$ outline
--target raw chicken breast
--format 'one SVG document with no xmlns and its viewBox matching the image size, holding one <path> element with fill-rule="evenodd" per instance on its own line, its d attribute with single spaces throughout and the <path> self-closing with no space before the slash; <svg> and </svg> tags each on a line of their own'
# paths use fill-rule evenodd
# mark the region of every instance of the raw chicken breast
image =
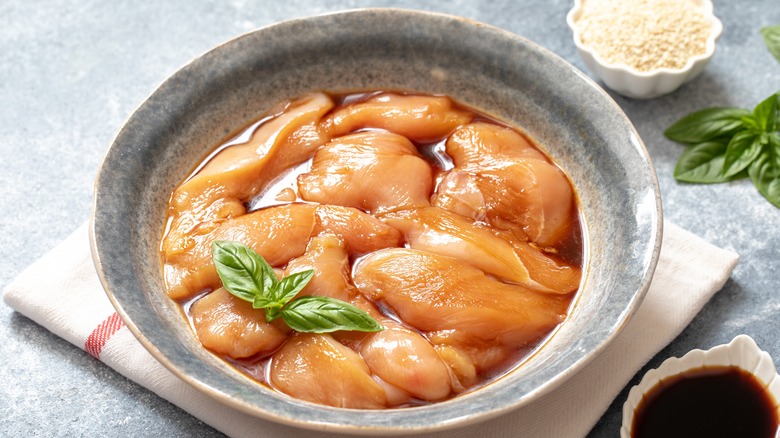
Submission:
<svg viewBox="0 0 780 438">
<path fill-rule="evenodd" d="M 450 331 L 462 345 L 486 345 L 491 344 L 517 347 L 538 340 L 563 320 L 570 300 L 559 295 L 539 294 L 521 286 L 507 284 L 488 278 L 484 272 L 456 259 L 426 252 L 409 249 L 394 248 L 375 252 L 361 259 L 353 269 L 353 281 L 361 293 L 388 306 L 406 323 L 424 332 Z"/>
<path fill-rule="evenodd" d="M 439 185 L 434 198 L 434 205 L 477 219 L 484 218 L 496 228 L 524 233 L 530 240 L 544 247 L 556 245 L 568 231 L 574 197 L 569 181 L 561 170 L 549 162 L 518 133 L 510 129 L 484 123 L 476 123 L 460 128 L 446 142 L 446 151 L 452 158 L 455 166 Z"/>
<path fill-rule="evenodd" d="M 394 391 L 385 390 L 388 394 L 401 392 L 407 394 L 407 399 L 413 396 L 419 399 L 434 401 L 447 396 L 451 391 L 451 375 L 447 366 L 427 339 L 419 333 L 410 329 L 397 321 L 381 313 L 374 304 L 361 294 L 357 294 L 352 300 L 352 304 L 366 311 L 384 327 L 384 331 L 371 333 L 353 332 L 337 332 L 333 334 L 337 340 L 359 352 L 373 373 L 387 386 L 391 386 Z"/>
<path fill-rule="evenodd" d="M 378 409 L 386 407 L 386 395 L 381 386 L 372 379 L 370 370 L 362 358 L 356 352 L 341 344 L 328 334 L 312 334 L 296 333 L 276 352 L 270 362 L 269 379 L 272 386 L 282 392 L 296 398 L 316 403 L 345 408 L 366 409 Z"/>
<path fill-rule="evenodd" d="M 333 137 L 368 128 L 383 129 L 403 136 L 413 141 L 422 142 L 434 141 L 446 136 L 459 126 L 468 122 L 472 116 L 467 112 L 456 109 L 451 99 L 444 97 L 405 95 L 390 93 L 383 93 L 371 97 L 364 102 L 353 104 L 337 110 L 325 120 Z"/>
<path fill-rule="evenodd" d="M 168 294 L 173 300 L 190 297 L 207 288 L 215 288 L 221 285 L 217 272 L 212 260 L 211 245 L 214 240 L 224 240 L 236 242 L 249 246 L 259 254 L 272 266 L 280 266 L 285 264 L 291 259 L 304 253 L 307 244 L 315 226 L 315 214 L 316 206 L 307 204 L 290 204 L 261 210 L 224 222 L 220 227 L 207 235 L 199 236 L 189 251 L 165 257 L 164 274 Z"/>
<path fill-rule="evenodd" d="M 456 258 L 477 268 L 511 282 L 524 285 L 537 290 L 548 290 L 530 278 L 528 270 L 507 240 L 498 237 L 490 228 L 475 222 L 467 218 L 437 207 L 426 207 L 426 208 L 403 210 L 381 216 L 383 221 L 402 232 L 410 248 Z"/>
<path fill-rule="evenodd" d="M 449 370 L 432 345 L 420 334 L 410 330 L 397 323 L 382 321 L 385 330 L 368 335 L 361 343 L 360 353 L 373 373 L 385 381 L 407 392 L 420 399 L 431 401 L 442 399 L 448 396 L 452 390 Z"/>
<path fill-rule="evenodd" d="M 263 352 L 271 352 L 280 346 L 287 338 L 290 329 L 279 319 L 270 324 L 266 322 L 264 311 L 253 308 L 251 303 L 240 299 L 232 295 L 225 288 L 219 288 L 196 301 L 192 306 L 191 313 L 195 330 L 198 338 L 203 345 L 213 351 L 237 359 L 250 357 Z"/>
<path fill-rule="evenodd" d="M 181 259 L 200 259 L 204 251 L 216 237 L 212 235 L 225 222 L 246 214 L 245 203 L 254 196 L 270 181 L 289 168 L 310 158 L 316 148 L 329 140 L 321 129 L 320 119 L 334 106 L 332 100 L 326 94 L 316 93 L 287 104 L 283 111 L 256 130 L 247 143 L 227 147 L 218 153 L 210 160 L 192 177 L 179 186 L 173 193 L 169 205 L 169 224 L 161 246 L 161 252 L 166 266 L 180 264 Z M 181 290 L 181 272 L 166 273 L 169 291 L 174 298 L 185 296 L 190 292 Z"/>
<path fill-rule="evenodd" d="M 402 237 L 399 231 L 376 218 L 355 208 L 329 205 L 319 205 L 316 211 L 316 221 L 314 230 L 315 234 L 323 233 L 336 235 L 339 239 L 343 240 L 349 253 L 354 256 L 362 255 L 380 249 L 398 246 L 402 243 Z"/>
<path fill-rule="evenodd" d="M 363 132 L 334 139 L 319 149 L 314 157 L 310 171 L 298 176 L 298 188 L 302 199 L 319 203 L 353 207 L 373 213 L 395 210 L 401 208 L 429 205 L 429 199 L 433 184 L 432 168 L 420 156 L 414 145 L 404 137 L 386 132 Z"/>
<path fill-rule="evenodd" d="M 446 150 L 456 166 L 478 168 L 490 166 L 497 159 L 536 159 L 545 160 L 544 155 L 540 152 L 522 135 L 513 129 L 485 122 L 474 122 L 459 128 L 448 138 Z"/>
<path fill-rule="evenodd" d="M 458 168 L 454 168 L 444 174 L 438 184 L 435 192 L 432 198 L 432 205 L 469 218 L 480 221 L 485 220 L 487 211 L 487 204 L 474 176 L 469 172 Z"/>
<path fill-rule="evenodd" d="M 171 218 L 170 228 L 163 241 L 163 251 L 165 255 L 186 251 L 193 235 L 201 235 L 213 231 L 222 221 L 245 214 L 244 203 L 259 192 L 268 182 L 290 167 L 307 160 L 320 145 L 324 144 L 327 140 L 318 123 L 323 115 L 332 108 L 333 103 L 329 97 L 320 92 L 289 103 L 283 112 L 256 130 L 247 143 L 227 147 L 214 156 L 192 177 L 179 186 L 173 193 L 169 207 Z"/>
<path fill-rule="evenodd" d="M 299 292 L 298 297 L 311 295 L 320 296 L 325 296 L 349 302 L 355 295 L 356 291 L 349 281 L 350 266 L 348 256 L 344 242 L 334 235 L 327 234 L 314 237 L 310 240 L 305 253 L 301 256 L 290 261 L 284 272 L 285 276 L 310 269 L 314 271 L 314 275 L 306 286 Z"/>
</svg>

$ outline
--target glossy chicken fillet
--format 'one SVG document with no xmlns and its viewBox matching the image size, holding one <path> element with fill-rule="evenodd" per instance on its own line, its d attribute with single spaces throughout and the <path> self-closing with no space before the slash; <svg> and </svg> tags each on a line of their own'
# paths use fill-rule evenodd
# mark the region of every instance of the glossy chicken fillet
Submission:
<svg viewBox="0 0 780 438">
<path fill-rule="evenodd" d="M 302 199 L 319 203 L 353 207 L 374 213 L 403 208 L 429 205 L 429 198 L 433 187 L 433 177 L 431 168 L 419 154 L 415 146 L 404 137 L 386 132 L 364 132 L 337 138 L 320 148 L 314 156 L 310 172 L 298 176 L 298 188 Z"/>
<path fill-rule="evenodd" d="M 336 111 L 326 119 L 330 134 L 335 137 L 366 128 L 381 129 L 401 135 L 413 141 L 422 142 L 434 141 L 446 136 L 459 126 L 469 122 L 472 116 L 470 113 L 456 109 L 451 99 L 445 97 L 405 95 L 390 93 L 383 93 L 371 97 L 363 102 L 350 105 Z"/>
<path fill-rule="evenodd" d="M 246 201 L 253 196 L 269 181 L 275 178 L 283 171 L 310 158 L 316 149 L 330 139 L 320 126 L 320 119 L 334 106 L 331 100 L 326 94 L 316 93 L 287 104 L 281 113 L 262 125 L 253 134 L 248 142 L 227 147 L 219 152 L 202 167 L 194 176 L 177 188 L 173 195 L 171 205 L 175 209 L 184 209 L 200 202 L 208 203 L 207 198 L 215 199 L 228 197 Z"/>
<path fill-rule="evenodd" d="M 475 122 L 458 128 L 448 140 L 447 152 L 457 166 L 463 167 L 467 166 L 477 168 L 491 166 L 496 160 L 513 159 L 534 159 L 545 160 L 544 155 L 540 152 L 521 134 L 513 129 L 506 127 L 484 122 Z"/>
<path fill-rule="evenodd" d="M 186 181 L 175 190 L 169 204 L 169 226 L 161 246 L 161 251 L 166 267 L 166 278 L 170 295 L 175 298 L 185 296 L 189 293 L 184 276 L 177 267 L 190 260 L 200 260 L 209 249 L 210 243 L 218 237 L 214 235 L 226 221 L 240 217 L 246 213 L 245 202 L 255 195 L 271 180 L 290 167 L 307 160 L 313 154 L 315 149 L 327 141 L 319 122 L 323 115 L 332 108 L 333 103 L 329 97 L 320 92 L 290 103 L 279 114 L 256 130 L 248 142 L 227 147 L 204 165 L 193 177 Z M 194 288 L 199 291 L 200 285 L 194 284 Z"/>
<path fill-rule="evenodd" d="M 462 216 L 437 207 L 427 207 L 425 208 L 404 210 L 387 214 L 381 217 L 384 222 L 401 231 L 411 248 L 456 258 L 477 268 L 511 282 L 524 285 L 534 289 L 547 291 L 547 289 L 532 279 L 527 268 L 507 240 L 500 238 L 489 228 Z"/>
<path fill-rule="evenodd" d="M 399 231 L 376 218 L 355 208 L 327 205 L 319 205 L 316 211 L 316 221 L 314 230 L 316 234 L 322 233 L 335 235 L 344 242 L 349 253 L 354 256 L 362 255 L 379 249 L 398 246 L 402 244 L 402 236 Z"/>
<path fill-rule="evenodd" d="M 306 251 L 303 255 L 290 261 L 284 271 L 284 276 L 307 270 L 314 270 L 314 275 L 298 296 L 306 296 L 310 295 L 325 296 L 349 302 L 355 295 L 356 291 L 349 281 L 350 268 L 348 254 L 344 242 L 333 234 L 324 234 L 312 238 L 308 244 Z"/>
<path fill-rule="evenodd" d="M 450 374 L 446 364 L 441 359 L 432 345 L 421 335 L 408 329 L 397 323 L 381 321 L 386 330 L 368 335 L 361 345 L 360 353 L 373 373 L 385 381 L 405 391 L 415 397 L 424 400 L 433 401 L 442 399 L 448 396 L 452 390 Z"/>
<path fill-rule="evenodd" d="M 455 166 L 439 185 L 435 196 L 434 205 L 477 219 L 485 219 L 492 225 L 500 229 L 522 232 L 532 241 L 544 247 L 555 245 L 568 232 L 574 196 L 568 180 L 561 170 L 547 161 L 518 134 L 511 135 L 506 129 L 487 124 L 475 124 L 465 126 L 454 133 L 446 143 L 446 151 L 453 159 Z"/>
<path fill-rule="evenodd" d="M 163 242 L 162 250 L 165 257 L 188 251 L 196 240 L 196 236 L 210 233 L 226 219 L 237 217 L 245 213 L 244 203 L 259 192 L 268 182 L 290 167 L 309 159 L 316 148 L 329 140 L 321 130 L 319 122 L 323 115 L 332 108 L 333 103 L 329 97 L 320 92 L 289 103 L 280 114 L 256 130 L 248 142 L 227 147 L 214 156 L 192 177 L 179 186 L 173 193 L 169 206 L 171 224 Z"/>
<path fill-rule="evenodd" d="M 398 231 L 367 214 L 352 208 L 306 204 L 289 204 L 259 210 L 225 222 L 210 234 L 199 237 L 194 246 L 188 251 L 167 258 L 164 267 L 165 280 L 169 295 L 174 299 L 190 297 L 205 289 L 219 287 L 220 281 L 212 261 L 211 244 L 214 240 L 229 240 L 249 246 L 259 254 L 272 266 L 282 266 L 292 259 L 303 254 L 311 236 L 323 233 L 335 235 L 344 242 L 350 254 L 359 254 L 397 245 L 401 238 Z"/>
<path fill-rule="evenodd" d="M 249 246 L 264 258 L 272 267 L 284 264 L 292 258 L 303 254 L 315 225 L 315 206 L 304 204 L 290 204 L 261 210 L 227 221 L 211 233 L 199 237 L 195 244 L 189 251 L 166 257 L 164 268 L 164 273 L 167 290 L 170 297 L 175 299 L 186 298 L 208 288 L 215 288 L 221 285 L 211 254 L 211 243 L 216 240 L 224 240 L 236 242 Z"/>
<path fill-rule="evenodd" d="M 379 409 L 387 406 L 387 398 L 384 390 L 371 376 L 371 370 L 359 354 L 335 340 L 330 334 L 310 334 L 298 333 L 288 340 L 274 355 L 270 363 L 269 376 L 270 384 L 276 389 L 293 397 L 312 402 L 337 407 L 363 409 Z"/>
<path fill-rule="evenodd" d="M 488 278 L 484 272 L 456 259 L 417 250 L 397 248 L 378 251 L 360 260 L 353 270 L 353 280 L 361 293 L 390 307 L 406 323 L 425 332 L 447 331 L 458 347 L 496 345 L 516 347 L 538 340 L 563 320 L 570 298 L 533 292 L 521 286 L 502 283 Z"/>
<path fill-rule="evenodd" d="M 393 406 L 409 402 L 411 397 L 432 401 L 442 399 L 451 393 L 452 389 L 451 373 L 430 342 L 419 333 L 384 315 L 368 300 L 362 295 L 358 294 L 352 299 L 352 304 L 366 311 L 384 327 L 383 331 L 373 333 L 345 332 L 334 333 L 335 338 L 359 352 L 371 370 L 381 380 Z"/>
<path fill-rule="evenodd" d="M 271 324 L 266 323 L 264 312 L 253 308 L 251 303 L 240 299 L 232 295 L 225 288 L 220 288 L 195 301 L 191 309 L 192 320 L 198 338 L 203 345 L 213 351 L 237 359 L 250 357 L 263 352 L 271 352 L 280 346 L 287 338 L 290 330 L 280 319 Z"/>
</svg>

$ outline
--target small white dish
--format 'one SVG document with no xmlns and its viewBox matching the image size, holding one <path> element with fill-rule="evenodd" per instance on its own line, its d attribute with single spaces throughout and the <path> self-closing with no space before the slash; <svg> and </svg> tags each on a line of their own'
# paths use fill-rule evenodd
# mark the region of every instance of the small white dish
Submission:
<svg viewBox="0 0 780 438">
<path fill-rule="evenodd" d="M 714 55 L 716 41 L 722 33 L 723 27 L 721 21 L 713 14 L 713 5 L 711 0 L 689 0 L 697 3 L 703 8 L 705 16 L 711 21 L 711 32 L 707 40 L 705 53 L 691 57 L 682 69 L 660 68 L 648 71 L 640 71 L 628 65 L 607 62 L 603 57 L 582 42 L 577 22 L 582 13 L 583 0 L 575 0 L 574 6 L 567 15 L 567 23 L 573 33 L 573 39 L 580 55 L 589 70 L 601 79 L 607 87 L 626 97 L 641 99 L 648 99 L 658 97 L 673 92 L 683 84 L 693 79 L 701 73 Z"/>
<path fill-rule="evenodd" d="M 695 349 L 680 358 L 673 357 L 664 361 L 659 368 L 648 371 L 643 377 L 639 384 L 632 388 L 623 407 L 623 420 L 621 428 L 621 438 L 630 438 L 635 412 L 644 395 L 651 390 L 660 382 L 669 377 L 706 366 L 733 366 L 738 367 L 752 374 L 764 388 L 774 399 L 778 417 L 780 417 L 780 378 L 772 358 L 767 352 L 761 350 L 753 339 L 746 335 L 739 335 L 728 344 L 720 345 L 706 351 Z"/>
</svg>

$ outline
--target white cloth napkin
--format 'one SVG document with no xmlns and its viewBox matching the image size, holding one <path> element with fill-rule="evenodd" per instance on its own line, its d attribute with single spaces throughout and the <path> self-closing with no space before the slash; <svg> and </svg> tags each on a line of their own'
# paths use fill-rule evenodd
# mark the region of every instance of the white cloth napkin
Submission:
<svg viewBox="0 0 780 438">
<path fill-rule="evenodd" d="M 668 222 L 665 226 L 662 250 L 651 288 L 635 316 L 604 352 L 561 386 L 535 403 L 484 423 L 426 436 L 433 437 L 578 437 L 586 435 L 637 370 L 678 335 L 729 277 L 738 259 L 737 254 L 716 247 Z M 336 435 L 293 428 L 258 419 L 224 405 L 183 382 L 156 361 L 141 345 L 119 319 L 104 292 L 94 269 L 89 248 L 87 228 L 85 223 L 62 243 L 22 272 L 4 291 L 4 300 L 8 305 L 70 342 L 82 348 L 128 378 L 144 386 L 227 435 L 240 437 L 261 435 L 271 437 L 331 437 Z"/>
</svg>

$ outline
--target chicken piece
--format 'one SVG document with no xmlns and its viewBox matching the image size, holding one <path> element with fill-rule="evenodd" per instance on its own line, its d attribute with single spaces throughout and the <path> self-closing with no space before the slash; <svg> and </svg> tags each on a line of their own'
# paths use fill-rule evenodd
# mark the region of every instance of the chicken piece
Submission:
<svg viewBox="0 0 780 438">
<path fill-rule="evenodd" d="M 437 353 L 443 361 L 452 371 L 452 386 L 454 391 L 459 393 L 464 391 L 478 382 L 477 370 L 471 358 L 457 348 L 450 345 L 441 344 L 434 347 Z"/>
<path fill-rule="evenodd" d="M 474 122 L 459 128 L 448 138 L 446 148 L 447 153 L 452 159 L 455 166 L 477 169 L 489 166 L 496 160 L 509 159 L 533 159 L 546 160 L 545 156 L 538 150 L 521 134 L 514 129 L 485 122 Z"/>
<path fill-rule="evenodd" d="M 411 248 L 460 259 L 464 262 L 507 281 L 522 285 L 540 292 L 566 294 L 578 289 L 581 273 L 579 269 L 554 260 L 534 245 L 514 238 L 512 234 L 494 230 L 470 219 L 437 207 L 404 210 L 383 215 L 381 219 L 389 225 L 401 231 Z"/>
<path fill-rule="evenodd" d="M 483 346 L 490 345 L 516 347 L 537 341 L 549 332 L 564 319 L 571 297 L 536 293 L 522 286 L 503 283 L 488 278 L 484 272 L 457 259 L 411 249 L 400 248 L 381 250 L 368 255 L 359 261 L 353 269 L 353 281 L 361 293 L 372 299 L 388 306 L 407 324 L 424 332 L 452 331 L 461 346 Z"/>
<path fill-rule="evenodd" d="M 381 321 L 386 330 L 370 334 L 361 344 L 360 353 L 373 373 L 385 381 L 402 389 L 420 399 L 432 401 L 443 399 L 451 393 L 451 384 L 449 370 L 432 345 L 421 335 L 398 324 L 391 324 L 386 321 Z"/>
<path fill-rule="evenodd" d="M 459 130 L 450 137 L 446 144 L 446 151 L 453 159 L 455 166 L 439 185 L 434 198 L 434 205 L 477 219 L 485 218 L 491 225 L 500 229 L 524 233 L 530 240 L 543 247 L 554 246 L 568 233 L 574 200 L 572 188 L 565 174 L 557 167 L 549 162 L 519 134 L 509 129 L 487 124 L 473 124 Z"/>
<path fill-rule="evenodd" d="M 319 123 L 323 115 L 332 108 L 333 103 L 329 97 L 321 93 L 317 93 L 288 104 L 282 112 L 259 127 L 247 143 L 230 146 L 220 151 L 193 176 L 176 188 L 169 204 L 169 225 L 160 248 L 164 263 L 173 263 L 180 258 L 198 257 L 203 251 L 203 242 L 208 246 L 215 238 L 211 235 L 225 222 L 246 214 L 245 202 L 260 192 L 266 184 L 290 167 L 309 159 L 317 148 L 328 140 Z M 180 286 L 174 281 L 169 287 L 175 289 Z"/>
<path fill-rule="evenodd" d="M 337 138 L 320 148 L 315 155 L 309 172 L 298 176 L 299 192 L 303 200 L 321 203 L 352 207 L 373 213 L 390 211 L 395 209 L 428 205 L 433 183 L 432 169 L 419 154 L 414 145 L 404 137 L 386 132 L 363 132 Z"/>
<path fill-rule="evenodd" d="M 569 183 L 564 174 L 556 167 L 544 161 L 538 160 L 520 160 L 512 162 L 505 162 L 500 166 L 490 167 L 477 171 L 471 171 L 455 168 L 451 172 L 460 172 L 457 180 L 444 179 L 448 184 L 440 184 L 435 197 L 434 205 L 467 215 L 475 219 L 484 219 L 493 226 L 499 229 L 521 233 L 532 241 L 543 247 L 551 247 L 560 242 L 569 232 L 574 196 Z M 484 201 L 483 205 L 462 203 L 463 193 L 472 193 L 475 186 Z"/>
<path fill-rule="evenodd" d="M 451 99 L 443 96 L 439 97 L 383 93 L 371 97 L 363 102 L 353 104 L 337 110 L 326 119 L 330 134 L 335 137 L 367 128 L 383 129 L 403 136 L 413 141 L 425 143 L 438 140 L 450 134 L 455 128 L 470 121 L 472 117 L 471 113 L 455 108 Z"/>
<path fill-rule="evenodd" d="M 301 256 L 290 261 L 285 270 L 285 276 L 310 269 L 314 270 L 314 275 L 308 283 L 297 296 L 325 296 L 349 302 L 355 295 L 356 291 L 349 281 L 349 274 L 350 268 L 348 256 L 344 242 L 334 235 L 327 234 L 313 237 L 310 241 L 305 253 Z"/>
<path fill-rule="evenodd" d="M 190 297 L 205 289 L 219 287 L 220 280 L 212 260 L 211 245 L 214 240 L 224 240 L 237 242 L 248 246 L 258 253 L 272 266 L 280 266 L 285 264 L 291 259 L 304 253 L 307 244 L 315 226 L 315 216 L 316 206 L 308 204 L 290 204 L 260 210 L 225 222 L 211 233 L 198 237 L 190 251 L 166 257 L 164 267 L 165 284 L 170 298 L 179 299 Z"/>
<path fill-rule="evenodd" d="M 438 183 L 436 190 L 432 198 L 432 205 L 474 220 L 482 221 L 486 219 L 487 205 L 485 199 L 472 174 L 466 171 L 455 168 L 445 174 Z"/>
<path fill-rule="evenodd" d="M 196 301 L 192 306 L 191 313 L 196 334 L 203 346 L 219 354 L 223 354 L 235 359 L 246 358 L 264 352 L 272 352 L 286 340 L 290 329 L 279 319 L 270 324 L 266 322 L 265 311 L 253 308 L 251 303 L 240 299 L 232 295 L 225 288 L 219 288 Z"/>
<path fill-rule="evenodd" d="M 581 279 L 582 272 L 580 268 L 558 260 L 550 254 L 546 253 L 534 244 L 518 240 L 511 235 L 507 234 L 501 236 L 511 242 L 515 249 L 517 255 L 529 271 L 531 279 L 544 287 L 549 291 L 556 293 L 565 294 L 576 291 L 579 287 Z"/>
<path fill-rule="evenodd" d="M 399 395 L 394 396 L 393 406 L 408 400 L 411 395 L 419 399 L 432 401 L 444 398 L 451 392 L 451 379 L 449 370 L 429 341 L 419 333 L 410 329 L 397 321 L 381 313 L 376 306 L 362 295 L 358 294 L 351 300 L 352 304 L 368 313 L 384 327 L 383 331 L 370 333 L 341 331 L 333 333 L 334 338 L 343 344 L 359 352 L 371 370 L 387 387 L 394 388 L 395 392 L 385 389 L 388 396 L 397 391 L 407 394 L 406 400 Z"/>
<path fill-rule="evenodd" d="M 296 398 L 312 402 L 336 407 L 362 409 L 378 409 L 386 407 L 387 403 L 385 392 L 379 384 L 372 379 L 370 369 L 356 352 L 336 341 L 332 336 L 325 334 L 296 333 L 275 353 L 270 362 L 269 379 L 272 386 L 282 392 Z"/>
<path fill-rule="evenodd" d="M 399 231 L 376 218 L 355 208 L 329 205 L 320 205 L 316 211 L 316 224 L 313 232 L 317 234 L 322 233 L 333 234 L 345 242 L 348 252 L 355 257 L 384 248 L 400 246 L 402 242 L 402 237 Z"/>
<path fill-rule="evenodd" d="M 319 123 L 322 118 L 333 106 L 332 100 L 326 94 L 316 93 L 287 104 L 281 113 L 260 126 L 246 143 L 229 146 L 221 150 L 190 178 L 182 184 L 174 191 L 170 206 L 177 211 L 187 210 L 198 204 L 210 204 L 209 200 L 224 198 L 234 198 L 245 202 L 257 194 L 268 182 L 278 177 L 280 173 L 310 158 L 316 149 L 327 142 L 329 138 Z"/>
<path fill-rule="evenodd" d="M 498 237 L 491 229 L 464 217 L 436 207 L 426 207 L 426 208 L 403 210 L 380 216 L 383 221 L 402 232 L 408 244 L 411 248 L 456 258 L 477 268 L 511 282 L 524 285 L 537 290 L 547 291 L 547 288 L 532 280 L 527 269 L 507 240 Z"/>
</svg>

